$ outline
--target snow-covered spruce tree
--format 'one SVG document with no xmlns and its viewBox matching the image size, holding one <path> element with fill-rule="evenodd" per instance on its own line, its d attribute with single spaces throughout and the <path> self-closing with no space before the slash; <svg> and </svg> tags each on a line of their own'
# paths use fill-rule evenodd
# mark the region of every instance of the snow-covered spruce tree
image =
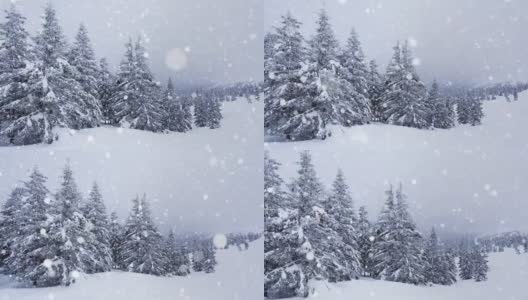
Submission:
<svg viewBox="0 0 528 300">
<path fill-rule="evenodd" d="M 197 242 L 194 250 L 192 254 L 193 260 L 192 269 L 196 272 L 201 272 L 210 273 L 214 272 L 214 269 L 217 263 L 215 256 L 215 251 L 214 246 L 211 239 L 204 239 Z"/>
<path fill-rule="evenodd" d="M 459 275 L 462 280 L 467 280 L 472 278 L 473 276 L 473 262 L 471 258 L 471 253 L 467 247 L 462 247 L 459 251 Z"/>
<path fill-rule="evenodd" d="M 267 43 L 273 43 L 269 49 L 273 49 L 273 56 L 269 56 L 265 63 L 265 86 L 266 90 L 265 97 L 265 115 L 264 126 L 268 134 L 288 137 L 290 139 L 311 139 L 314 134 L 304 127 L 302 118 L 298 118 L 297 111 L 304 111 L 310 105 L 305 81 L 306 77 L 304 73 L 306 70 L 306 50 L 303 44 L 304 39 L 300 32 L 301 23 L 289 13 L 281 17 L 280 25 L 274 29 L 273 38 Z"/>
<path fill-rule="evenodd" d="M 69 64 L 78 70 L 74 74 L 77 80 L 82 86 L 86 92 L 90 94 L 97 99 L 100 99 L 98 85 L 99 87 L 99 71 L 93 48 L 85 25 L 81 23 L 80 25 L 73 44 L 67 54 Z"/>
<path fill-rule="evenodd" d="M 45 184 L 47 178 L 43 175 L 35 168 L 32 172 L 28 181 L 23 183 L 23 187 L 25 194 L 22 198 L 22 205 L 14 221 L 18 227 L 16 234 L 12 238 L 9 250 L 10 254 L 5 261 L 7 272 L 14 275 L 19 280 L 37 286 L 46 286 L 55 285 L 54 280 L 55 274 L 50 261 L 55 257 L 55 253 L 50 253 L 50 238 L 48 234 L 48 215 L 51 215 L 50 206 L 50 196 Z"/>
<path fill-rule="evenodd" d="M 20 220 L 19 217 L 23 204 L 22 200 L 26 197 L 26 190 L 21 187 L 15 187 L 12 191 L 0 210 L 0 269 L 5 265 L 5 260 L 10 254 L 10 250 L 13 243 L 13 239 L 17 237 L 21 224 L 18 224 Z"/>
<path fill-rule="evenodd" d="M 194 124 L 198 127 L 207 127 L 208 125 L 208 119 L 209 119 L 207 107 L 206 99 L 205 95 L 196 93 L 193 94 L 194 108 Z"/>
<path fill-rule="evenodd" d="M 367 65 L 356 31 L 352 29 L 349 37 L 344 48 L 339 55 L 339 61 L 342 67 L 338 71 L 342 74 L 338 74 L 348 81 L 351 85 L 352 90 L 349 96 L 354 96 L 357 98 L 349 98 L 343 100 L 350 102 L 352 111 L 358 116 L 359 120 L 353 121 L 347 121 L 344 125 L 364 124 L 372 119 L 372 113 L 369 98 L 369 68 Z"/>
<path fill-rule="evenodd" d="M 123 258 L 121 254 L 122 245 L 124 241 L 124 228 L 119 222 L 116 212 L 112 212 L 110 216 L 109 231 L 109 238 L 110 248 L 112 253 L 113 269 L 120 269 L 124 268 L 123 265 Z"/>
<path fill-rule="evenodd" d="M 117 124 L 129 128 L 158 132 L 163 129 L 163 123 L 164 113 L 161 108 L 161 91 L 152 74 L 148 66 L 147 58 L 148 56 L 139 38 L 134 46 L 131 39 L 126 44 L 126 50 L 124 59 L 120 62 L 120 70 L 117 76 L 116 87 L 113 95 L 110 99 L 111 107 Z"/>
<path fill-rule="evenodd" d="M 55 196 L 55 200 L 51 205 L 52 218 L 49 221 L 47 236 L 49 237 L 47 248 L 47 252 L 50 257 L 47 264 L 43 265 L 48 268 L 48 273 L 54 274 L 46 279 L 48 285 L 69 285 L 75 282 L 80 273 L 93 271 L 101 269 L 107 270 L 105 266 L 111 264 L 111 258 L 106 255 L 101 255 L 100 249 L 101 245 L 92 231 L 92 224 L 86 219 L 81 210 L 81 204 L 82 198 L 79 192 L 70 166 L 66 165 L 63 172 L 61 185 L 59 190 Z"/>
<path fill-rule="evenodd" d="M 428 119 L 428 121 L 432 127 L 446 129 L 454 127 L 455 123 L 455 113 L 454 108 L 451 102 L 446 98 L 440 96 L 437 82 L 435 80 L 432 85 L 427 98 L 427 102 L 430 109 L 430 113 Z"/>
<path fill-rule="evenodd" d="M 264 296 L 269 299 L 296 297 L 306 297 L 308 293 L 307 283 L 308 279 L 301 268 L 297 267 L 300 262 L 306 258 L 301 246 L 304 241 L 298 218 L 298 210 L 292 205 L 283 189 L 284 182 L 278 173 L 279 163 L 270 157 L 268 152 L 265 152 L 264 163 L 264 222 L 265 226 L 264 237 Z"/>
<path fill-rule="evenodd" d="M 357 240 L 359 255 L 360 264 L 363 271 L 363 276 L 372 276 L 372 261 L 370 257 L 373 244 L 372 237 L 372 226 L 368 218 L 367 210 L 363 205 L 359 209 L 359 217 L 356 225 L 357 233 Z"/>
<path fill-rule="evenodd" d="M 456 269 L 453 270 L 454 261 L 450 255 L 444 252 L 433 227 L 430 237 L 426 242 L 424 253 L 424 259 L 426 263 L 424 273 L 426 280 L 434 284 L 449 285 L 456 281 Z"/>
<path fill-rule="evenodd" d="M 478 282 L 487 280 L 487 273 L 489 269 L 487 263 L 488 263 L 487 258 L 487 254 L 479 249 L 475 248 L 471 254 L 470 259 L 472 262 L 472 267 L 473 275 L 472 277 Z"/>
<path fill-rule="evenodd" d="M 112 107 L 111 98 L 113 94 L 115 89 L 116 77 L 110 72 L 108 63 L 105 58 L 100 58 L 99 65 L 98 84 L 97 88 L 99 97 L 100 97 L 102 115 L 103 119 L 102 121 L 106 124 L 116 124 L 114 113 Z"/>
<path fill-rule="evenodd" d="M 29 116 L 33 108 L 18 104 L 31 102 L 31 93 L 35 83 L 36 71 L 30 47 L 27 40 L 28 34 L 24 28 L 25 18 L 16 9 L 13 3 L 8 10 L 6 10 L 5 22 L 0 25 L 0 75 L 0 129 L 1 143 L 22 144 L 32 143 L 40 139 L 43 122 L 38 120 L 33 121 Z"/>
<path fill-rule="evenodd" d="M 388 123 L 396 125 L 419 128 L 424 128 L 428 127 L 427 117 L 429 113 L 425 100 L 426 96 L 426 90 L 425 86 L 420 80 L 413 65 L 411 53 L 407 41 L 402 47 L 398 43 L 394 48 L 394 53 L 386 71 L 384 90 L 380 98 L 381 105 L 383 108 L 383 120 Z"/>
<path fill-rule="evenodd" d="M 188 131 L 192 129 L 192 117 L 189 106 L 184 105 L 183 101 L 177 97 L 175 92 L 171 77 L 168 81 L 167 87 L 164 93 L 164 102 L 163 106 L 166 112 L 164 120 L 164 127 L 169 130 L 179 132 L 184 132 Z"/>
<path fill-rule="evenodd" d="M 162 238 L 152 218 L 149 204 L 145 195 L 141 199 L 137 196 L 133 201 L 133 206 L 124 228 L 124 239 L 121 245 L 120 253 L 124 269 L 131 272 L 142 273 L 156 275 L 163 275 L 165 272 L 166 259 L 162 250 L 161 244 Z"/>
<path fill-rule="evenodd" d="M 460 124 L 468 124 L 474 126 L 481 124 L 481 120 L 483 116 L 482 106 L 482 102 L 474 96 L 467 92 L 457 103 L 457 119 Z"/>
<path fill-rule="evenodd" d="M 367 79 L 368 79 L 368 95 L 367 97 L 370 101 L 370 103 L 372 118 L 375 121 L 381 121 L 383 114 L 382 115 L 383 109 L 380 98 L 383 91 L 383 81 L 382 77 L 379 72 L 377 64 L 375 60 L 371 60 L 369 63 L 369 67 Z"/>
<path fill-rule="evenodd" d="M 302 255 L 297 264 L 301 267 L 305 275 L 309 278 L 327 280 L 333 282 L 338 281 L 349 280 L 359 275 L 353 264 L 354 260 L 348 255 L 354 251 L 333 228 L 337 227 L 336 221 L 333 216 L 327 213 L 324 209 L 325 195 L 323 187 L 318 178 L 311 160 L 311 155 L 307 152 L 302 152 L 299 164 L 298 176 L 290 185 L 290 193 L 291 201 L 298 207 L 300 228 L 304 239 L 300 250 Z"/>
<path fill-rule="evenodd" d="M 336 221 L 331 224 L 332 228 L 343 240 L 343 241 L 348 247 L 341 250 L 346 256 L 348 261 L 348 266 L 352 274 L 360 275 L 362 272 L 358 242 L 358 234 L 356 226 L 358 221 L 356 213 L 353 206 L 353 201 L 347 184 L 346 183 L 342 170 L 338 170 L 337 175 L 333 183 L 330 195 L 324 204 L 325 211 Z"/>
<path fill-rule="evenodd" d="M 375 276 L 385 280 L 399 282 L 415 284 L 426 284 L 424 273 L 425 264 L 423 260 L 421 247 L 422 239 L 410 215 L 407 210 L 407 206 L 401 185 L 394 196 L 392 188 L 386 192 L 388 196 L 383 210 L 376 225 L 376 239 L 373 248 L 374 272 Z"/>
<path fill-rule="evenodd" d="M 167 263 L 165 269 L 165 273 L 171 275 L 182 276 L 187 276 L 190 272 L 190 267 L 188 258 L 186 253 L 182 251 L 182 248 L 176 245 L 176 239 L 173 231 L 171 230 L 168 236 L 164 239 L 163 248 L 164 254 L 167 260 Z"/>
<path fill-rule="evenodd" d="M 95 236 L 95 240 L 97 252 L 95 254 L 97 257 L 95 264 L 88 267 L 85 271 L 88 273 L 102 272 L 111 270 L 113 265 L 112 256 L 112 251 L 110 243 L 110 237 L 109 228 L 110 226 L 104 203 L 98 185 L 94 182 L 88 198 L 81 209 L 85 217 L 90 223 L 89 227 L 91 231 Z"/>
</svg>

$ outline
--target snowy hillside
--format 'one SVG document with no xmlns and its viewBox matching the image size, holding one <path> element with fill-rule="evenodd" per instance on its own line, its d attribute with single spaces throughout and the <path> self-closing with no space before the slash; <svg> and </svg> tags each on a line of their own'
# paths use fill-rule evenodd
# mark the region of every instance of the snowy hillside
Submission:
<svg viewBox="0 0 528 300">
<path fill-rule="evenodd" d="M 310 284 L 315 287 L 316 294 L 311 297 L 322 300 L 341 300 L 350 299 L 351 294 L 356 299 L 389 300 L 410 300 L 419 299 L 442 300 L 446 299 L 457 300 L 477 299 L 481 300 L 512 299 L 528 299 L 528 292 L 525 287 L 528 277 L 528 255 L 524 254 L 519 255 L 515 253 L 513 249 L 507 249 L 502 253 L 491 253 L 489 257 L 489 267 L 488 280 L 484 282 L 476 282 L 472 280 L 460 281 L 451 286 L 440 286 L 426 287 L 392 282 L 372 280 L 360 280 L 345 282 L 337 284 L 330 284 L 322 282 L 314 282 Z"/>
<path fill-rule="evenodd" d="M 261 299 L 263 292 L 262 275 L 264 271 L 262 258 L 263 248 L 263 239 L 250 243 L 248 251 L 239 251 L 235 246 L 225 250 L 217 250 L 218 265 L 214 274 L 194 273 L 187 277 L 161 277 L 125 272 L 113 272 L 82 276 L 79 282 L 69 287 L 57 287 L 38 289 L 17 288 L 15 284 L 6 277 L 0 277 L 0 299 L 23 300 L 43 299 L 66 300 L 72 299 L 83 300 L 93 299 L 132 300 L 156 299 L 160 300 L 185 299 L 201 300 L 228 299 L 240 300 L 251 299 Z"/>
<path fill-rule="evenodd" d="M 152 204 L 153 213 L 164 233 L 169 224 L 177 231 L 231 232 L 236 231 L 262 231 L 262 177 L 261 173 L 263 157 L 262 141 L 263 106 L 261 102 L 248 103 L 245 99 L 224 103 L 222 127 L 217 129 L 198 128 L 186 133 L 175 133 L 165 134 L 111 127 L 105 127 L 75 131 L 61 131 L 59 140 L 50 145 L 45 144 L 17 147 L 0 147 L 0 203 L 5 200 L 13 187 L 21 180 L 26 180 L 30 170 L 36 165 L 48 179 L 48 185 L 53 192 L 58 188 L 59 176 L 68 158 L 80 188 L 86 196 L 94 179 L 99 183 L 109 212 L 115 209 L 121 218 L 126 218 L 131 207 L 131 199 L 138 194 L 146 193 Z"/>
<path fill-rule="evenodd" d="M 501 98 L 492 102 L 484 102 L 484 117 L 481 126 L 460 125 L 450 129 L 422 130 L 398 126 L 376 124 L 346 128 L 333 128 L 333 135 L 330 139 L 283 143 L 268 143 L 266 148 L 270 150 L 271 156 L 283 164 L 280 170 L 282 177 L 287 180 L 295 175 L 300 150 L 310 150 L 319 177 L 328 187 L 335 176 L 338 168 L 342 169 L 352 190 L 356 207 L 366 205 L 372 219 L 378 214 L 385 198 L 384 193 L 390 183 L 396 184 L 401 181 L 408 196 L 413 217 L 423 229 L 435 224 L 440 231 L 453 232 L 465 232 L 478 231 L 487 233 L 514 229 L 527 230 L 528 224 L 524 216 L 528 208 L 526 197 L 528 191 L 528 156 L 528 144 L 525 130 L 528 126 L 528 91 L 519 95 L 519 101 L 509 103 Z"/>
</svg>

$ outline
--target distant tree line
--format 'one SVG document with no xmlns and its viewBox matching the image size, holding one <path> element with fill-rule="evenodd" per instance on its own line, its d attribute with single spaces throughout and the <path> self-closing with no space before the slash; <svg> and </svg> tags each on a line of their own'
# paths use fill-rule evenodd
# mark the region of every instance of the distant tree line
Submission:
<svg viewBox="0 0 528 300">
<path fill-rule="evenodd" d="M 290 140 L 324 139 L 330 135 L 329 125 L 351 126 L 379 122 L 422 129 L 451 128 L 458 124 L 480 125 L 483 115 L 481 102 L 487 95 L 513 95 L 515 99 L 518 92 L 527 88 L 526 84 L 489 88 L 481 92 L 465 90 L 454 97 L 448 97 L 441 93 L 435 80 L 429 89 L 420 79 L 415 68 L 421 62 L 412 55 L 410 42 L 398 43 L 393 47 L 393 55 L 384 74 L 379 73 L 376 61 L 372 60 L 367 62 L 357 34 L 353 28 L 344 45 L 339 45 L 325 10 L 320 11 L 316 24 L 316 32 L 310 40 L 306 40 L 300 30 L 302 24 L 289 13 L 283 16 L 276 28 L 265 36 L 264 45 L 264 55 L 265 128 L 268 135 L 277 136 Z"/>
<path fill-rule="evenodd" d="M 93 273 L 106 272 L 113 269 L 159 276 L 185 276 L 193 272 L 213 272 L 216 264 L 215 249 L 211 237 L 192 235 L 177 238 L 172 230 L 165 236 L 160 233 L 154 220 L 146 196 L 133 198 L 129 216 L 122 225 L 115 212 L 108 216 L 102 195 L 96 182 L 85 200 L 79 191 L 70 166 L 66 165 L 62 174 L 60 189 L 55 193 L 51 193 L 46 186 L 46 177 L 35 167 L 28 179 L 13 189 L 0 211 L 0 269 L 4 273 L 35 287 L 70 285 L 83 273 Z"/>
<path fill-rule="evenodd" d="M 462 279 L 473 278 L 477 281 L 485 280 L 488 269 L 486 255 L 482 249 L 473 244 L 467 244 L 464 252 L 445 246 L 439 239 L 434 228 L 427 239 L 419 232 L 408 210 L 407 198 L 400 185 L 396 190 L 391 186 L 386 192 L 386 201 L 375 223 L 371 223 L 365 207 L 360 207 L 357 213 L 343 172 L 339 170 L 329 192 L 323 185 L 318 177 L 309 152 L 301 152 L 297 177 L 287 185 L 278 174 L 279 164 L 266 153 L 264 166 L 265 274 L 265 297 L 271 299 L 293 297 L 306 297 L 309 293 L 308 281 L 312 279 L 333 282 L 345 281 L 367 277 L 376 279 L 420 285 L 432 284 L 449 285 L 456 281 L 459 268 L 468 273 L 460 274 Z M 460 264 L 458 269 L 455 261 L 456 256 L 460 257 Z"/>
<path fill-rule="evenodd" d="M 57 17 L 55 9 L 49 4 L 45 9 L 42 26 L 37 36 L 30 40 L 28 32 L 24 29 L 26 18 L 18 12 L 14 4 L 5 12 L 5 21 L 0 24 L 0 144 L 24 145 L 39 143 L 50 143 L 57 138 L 53 128 L 62 127 L 74 129 L 92 128 L 105 124 L 155 132 L 185 132 L 192 129 L 193 118 L 197 127 L 219 128 L 222 119 L 220 99 L 211 94 L 193 93 L 193 97 L 179 97 L 170 78 L 165 89 L 155 79 L 148 65 L 148 54 L 140 37 L 134 42 L 130 39 L 125 45 L 125 53 L 116 75 L 111 73 L 105 59 L 97 60 L 89 38 L 87 29 L 82 23 L 72 44 L 68 45 Z M 194 104 L 194 117 L 191 108 Z"/>
</svg>

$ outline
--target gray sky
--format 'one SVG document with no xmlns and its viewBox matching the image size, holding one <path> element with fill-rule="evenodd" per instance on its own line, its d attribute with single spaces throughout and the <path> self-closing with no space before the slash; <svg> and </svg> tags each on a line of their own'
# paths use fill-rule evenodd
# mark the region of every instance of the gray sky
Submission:
<svg viewBox="0 0 528 300">
<path fill-rule="evenodd" d="M 266 0 L 264 20 L 266 32 L 288 9 L 304 24 L 303 32 L 307 38 L 311 36 L 315 27 L 315 14 L 325 5 L 329 13 L 335 31 L 340 41 L 344 41 L 353 26 L 357 31 L 368 59 L 375 58 L 383 71 L 392 54 L 392 47 L 396 40 L 410 39 L 416 42 L 414 53 L 421 63 L 418 70 L 424 80 L 429 81 L 435 78 L 444 81 L 458 81 L 478 84 L 509 80 L 528 80 L 528 40 L 526 32 L 528 25 L 528 1 L 516 0 L 410 0 L 403 1 L 379 0 Z"/>
<path fill-rule="evenodd" d="M 124 44 L 128 37 L 141 34 L 148 42 L 147 46 L 151 61 L 151 67 L 160 81 L 165 82 L 169 74 L 182 83 L 198 83 L 211 81 L 224 83 L 228 82 L 245 81 L 252 79 L 261 80 L 263 73 L 262 59 L 263 55 L 262 36 L 263 9 L 261 0 L 231 0 L 227 1 L 207 0 L 180 1 L 168 0 L 92 0 L 88 1 L 50 0 L 58 12 L 59 19 L 65 33 L 71 41 L 77 30 L 80 22 L 84 22 L 87 27 L 98 57 L 106 56 L 113 67 L 117 67 L 124 52 Z M 27 18 L 27 27 L 32 35 L 40 28 L 44 5 L 49 1 L 45 0 L 0 0 L 0 9 L 4 10 L 10 3 L 14 1 Z"/>
</svg>

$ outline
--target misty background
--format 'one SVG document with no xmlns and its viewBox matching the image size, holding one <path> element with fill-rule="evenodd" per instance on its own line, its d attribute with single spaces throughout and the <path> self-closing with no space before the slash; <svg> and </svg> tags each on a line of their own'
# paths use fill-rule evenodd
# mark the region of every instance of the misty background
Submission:
<svg viewBox="0 0 528 300">
<path fill-rule="evenodd" d="M 416 45 L 412 50 L 415 57 L 419 58 L 421 63 L 417 69 L 423 81 L 430 82 L 435 78 L 442 82 L 452 82 L 460 84 L 477 85 L 507 81 L 528 81 L 528 39 L 526 33 L 528 26 L 528 1 L 514 0 L 411 0 L 403 1 L 369 0 L 267 0 L 264 10 L 265 31 L 268 32 L 288 10 L 303 24 L 302 32 L 307 40 L 314 34 L 316 15 L 322 7 L 327 9 L 334 30 L 341 44 L 346 40 L 352 27 L 356 29 L 367 59 L 376 59 L 383 73 L 392 55 L 392 48 L 398 40 L 412 40 Z"/>
<path fill-rule="evenodd" d="M 81 22 L 85 24 L 98 58 L 106 57 L 111 65 L 113 71 L 117 71 L 125 49 L 124 44 L 130 36 L 135 40 L 139 35 L 146 43 L 150 61 L 150 66 L 156 77 L 163 85 L 171 75 L 178 88 L 192 86 L 214 84 L 225 84 L 242 81 L 262 80 L 263 34 L 263 6 L 261 0 L 232 0 L 226 1 L 206 0 L 181 1 L 165 0 L 98 0 L 82 1 L 60 0 L 0 0 L 1 20 L 4 16 L 4 10 L 14 3 L 27 19 L 26 28 L 33 37 L 40 29 L 45 5 L 49 2 L 56 8 L 60 23 L 70 43 L 73 39 Z"/>
</svg>

